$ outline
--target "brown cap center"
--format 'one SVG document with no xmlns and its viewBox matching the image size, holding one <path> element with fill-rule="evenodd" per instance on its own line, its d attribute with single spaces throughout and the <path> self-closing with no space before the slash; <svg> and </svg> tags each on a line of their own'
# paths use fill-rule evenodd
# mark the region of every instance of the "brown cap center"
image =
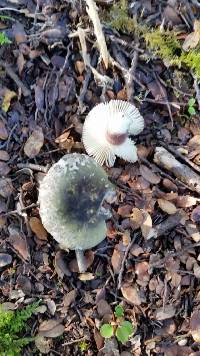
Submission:
<svg viewBox="0 0 200 356">
<path fill-rule="evenodd" d="M 107 132 L 106 135 L 107 140 L 110 144 L 115 145 L 120 145 L 125 142 L 126 139 L 128 135 L 126 133 L 120 134 L 112 134 Z"/>
</svg>

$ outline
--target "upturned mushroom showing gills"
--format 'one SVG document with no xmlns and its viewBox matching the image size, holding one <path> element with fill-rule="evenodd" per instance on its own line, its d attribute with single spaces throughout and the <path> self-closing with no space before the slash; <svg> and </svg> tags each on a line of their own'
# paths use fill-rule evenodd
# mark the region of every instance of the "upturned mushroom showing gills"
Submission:
<svg viewBox="0 0 200 356">
<path fill-rule="evenodd" d="M 101 103 L 97 105 L 90 111 L 85 120 L 83 127 L 83 131 L 82 140 L 87 153 L 91 156 L 101 165 L 105 164 L 111 168 L 114 164 L 116 156 L 128 161 L 133 162 L 137 161 L 137 150 L 135 144 L 129 137 L 131 135 L 137 135 L 144 129 L 144 120 L 135 106 L 128 102 L 120 100 L 112 100 L 107 103 Z"/>
<path fill-rule="evenodd" d="M 40 214 L 43 224 L 46 229 L 61 246 L 65 250 L 71 249 L 76 251 L 77 260 L 80 272 L 82 272 L 86 269 L 85 264 L 83 250 L 90 249 L 102 241 L 106 236 L 106 226 L 105 219 L 109 217 L 109 210 L 101 206 L 108 195 L 114 192 L 113 186 L 109 181 L 106 172 L 93 159 L 88 156 L 83 154 L 74 153 L 65 155 L 56 163 L 51 167 L 41 183 L 39 191 Z"/>
</svg>

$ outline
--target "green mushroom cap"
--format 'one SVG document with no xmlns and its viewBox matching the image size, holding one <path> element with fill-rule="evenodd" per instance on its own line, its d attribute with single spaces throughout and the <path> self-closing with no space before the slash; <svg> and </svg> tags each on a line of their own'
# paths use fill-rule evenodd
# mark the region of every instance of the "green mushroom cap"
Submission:
<svg viewBox="0 0 200 356">
<path fill-rule="evenodd" d="M 65 155 L 55 164 L 51 167 L 41 184 L 39 191 L 40 215 L 45 228 L 64 249 L 84 250 L 93 247 L 102 241 L 106 235 L 106 231 L 105 216 L 102 212 L 101 208 L 102 202 L 105 196 L 113 187 L 109 181 L 106 173 L 93 159 L 83 154 L 74 153 Z"/>
</svg>

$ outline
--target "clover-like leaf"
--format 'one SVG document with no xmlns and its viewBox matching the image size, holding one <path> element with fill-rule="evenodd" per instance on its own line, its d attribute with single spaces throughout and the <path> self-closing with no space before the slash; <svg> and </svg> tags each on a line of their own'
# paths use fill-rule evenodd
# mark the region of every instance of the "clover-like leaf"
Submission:
<svg viewBox="0 0 200 356">
<path fill-rule="evenodd" d="M 119 306 L 118 304 L 115 308 L 115 312 L 114 313 L 115 317 L 119 318 L 123 316 L 124 316 L 124 309 L 122 305 L 120 304 Z"/>
<path fill-rule="evenodd" d="M 194 107 L 193 106 L 189 106 L 188 109 L 188 113 L 191 115 L 195 115 L 196 113 L 196 111 Z"/>
<path fill-rule="evenodd" d="M 105 338 L 111 338 L 113 334 L 113 329 L 112 325 L 108 324 L 105 324 L 101 326 L 100 331 L 101 336 Z"/>
<path fill-rule="evenodd" d="M 188 106 L 193 106 L 194 105 L 196 101 L 195 98 L 190 98 L 188 102 Z"/>
</svg>

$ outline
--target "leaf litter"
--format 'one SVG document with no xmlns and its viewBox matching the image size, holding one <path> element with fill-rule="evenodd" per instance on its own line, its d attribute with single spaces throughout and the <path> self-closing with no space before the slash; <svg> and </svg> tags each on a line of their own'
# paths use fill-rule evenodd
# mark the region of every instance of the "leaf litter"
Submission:
<svg viewBox="0 0 200 356">
<path fill-rule="evenodd" d="M 41 354 L 54 353 L 80 355 L 122 355 L 198 355 L 199 349 L 200 207 L 199 185 L 200 163 L 199 80 L 193 71 L 188 71 L 182 66 L 171 66 L 147 47 L 143 38 L 124 27 L 117 30 L 112 26 L 109 16 L 115 6 L 120 6 L 120 15 L 128 5 L 128 16 L 161 32 L 173 28 L 184 52 L 199 51 L 199 5 L 195 2 L 163 1 L 160 5 L 155 1 L 135 2 L 117 1 L 87 1 L 83 2 L 56 0 L 55 2 L 43 1 L 11 4 L 8 10 L 0 10 L 14 19 L 14 25 L 2 18 L 1 22 L 12 43 L 1 46 L 0 53 L 1 98 L 0 105 L 0 234 L 1 304 L 14 302 L 12 308 L 17 309 L 33 300 L 41 299 L 42 303 L 40 311 L 34 315 L 32 329 L 36 338 L 34 343 Z M 117 192 L 117 199 L 108 203 L 113 216 L 107 221 L 107 239 L 94 249 L 86 252 L 87 272 L 79 275 L 74 252 L 63 251 L 42 226 L 39 214 L 38 197 L 39 184 L 51 165 L 65 154 L 72 152 L 85 153 L 81 140 L 82 128 L 86 114 L 97 104 L 112 99 L 130 100 L 136 104 L 145 120 L 145 130 L 139 137 L 135 137 L 139 160 L 134 165 L 118 159 L 112 169 L 104 167 Z M 137 331 L 126 344 L 118 344 L 115 339 L 105 341 L 100 334 L 100 328 L 105 323 L 112 322 L 115 306 L 122 303 L 126 320 L 137 326 Z M 156 149 L 161 147 L 169 152 L 171 159 L 167 166 L 155 159 Z M 188 117 L 188 102 L 193 104 L 193 115 Z M 34 354 L 28 345 L 25 349 L 26 354 Z M 180 171 L 173 166 L 174 162 L 179 165 Z"/>
</svg>

